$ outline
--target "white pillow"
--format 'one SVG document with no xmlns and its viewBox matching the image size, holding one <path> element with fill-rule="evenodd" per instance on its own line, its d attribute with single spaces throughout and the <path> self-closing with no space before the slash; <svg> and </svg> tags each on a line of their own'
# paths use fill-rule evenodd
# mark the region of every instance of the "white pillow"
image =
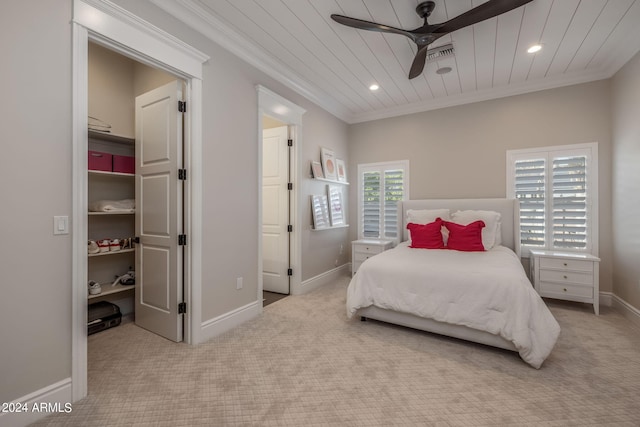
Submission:
<svg viewBox="0 0 640 427">
<path fill-rule="evenodd" d="M 410 209 L 406 211 L 407 219 L 407 223 L 422 224 L 427 224 L 433 222 L 438 218 L 440 218 L 445 221 L 451 221 L 451 215 L 449 209 L 433 209 L 429 210 L 425 209 L 420 210 Z M 446 238 L 448 237 L 448 233 L 445 228 L 443 234 L 443 238 L 446 245 Z M 410 232 L 407 240 L 411 242 Z"/>
<path fill-rule="evenodd" d="M 498 226 L 501 218 L 500 213 L 492 211 L 470 210 L 463 211 L 458 211 L 452 214 L 451 217 L 453 222 L 463 225 L 467 225 L 475 221 L 481 220 L 485 223 L 485 227 L 482 230 L 482 243 L 485 250 L 489 250 L 496 245 L 496 238 Z"/>
<path fill-rule="evenodd" d="M 494 247 L 502 245 L 502 232 L 501 230 L 502 226 L 502 222 L 500 221 L 498 221 L 496 233 L 495 238 Z"/>
<path fill-rule="evenodd" d="M 427 224 L 432 222 L 439 218 L 443 220 L 450 221 L 451 215 L 449 209 L 418 210 L 411 209 L 407 211 L 407 223 L 422 224 Z"/>
</svg>

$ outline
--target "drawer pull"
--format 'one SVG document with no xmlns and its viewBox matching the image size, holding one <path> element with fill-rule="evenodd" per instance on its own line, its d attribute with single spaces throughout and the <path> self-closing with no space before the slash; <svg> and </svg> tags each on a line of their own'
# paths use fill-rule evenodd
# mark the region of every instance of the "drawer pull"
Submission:
<svg viewBox="0 0 640 427">
<path fill-rule="evenodd" d="M 569 278 L 565 275 L 562 277 L 565 279 Z"/>
<path fill-rule="evenodd" d="M 564 290 L 562 291 L 567 292 L 567 289 L 565 288 L 562 289 Z"/>
<path fill-rule="evenodd" d="M 565 268 L 568 264 L 566 262 L 562 264 L 565 266 Z"/>
<path fill-rule="evenodd" d="M 369 249 L 369 247 L 366 247 L 367 252 Z"/>
</svg>

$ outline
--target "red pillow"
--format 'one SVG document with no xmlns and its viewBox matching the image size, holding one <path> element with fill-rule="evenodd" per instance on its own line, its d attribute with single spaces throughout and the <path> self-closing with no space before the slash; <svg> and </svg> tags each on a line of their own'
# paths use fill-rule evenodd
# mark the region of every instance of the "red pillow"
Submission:
<svg viewBox="0 0 640 427">
<path fill-rule="evenodd" d="M 485 224 L 482 220 L 478 220 L 467 225 L 461 225 L 453 222 L 443 221 L 443 225 L 448 229 L 449 235 L 447 244 L 447 248 L 450 249 L 462 251 L 485 251 L 484 247 L 482 243 L 482 230 L 485 226 Z"/>
<path fill-rule="evenodd" d="M 442 235 L 441 229 L 443 222 L 441 218 L 437 218 L 433 223 L 423 224 L 408 223 L 406 228 L 410 230 L 411 237 L 411 248 L 437 249 L 441 249 L 445 248 Z"/>
</svg>

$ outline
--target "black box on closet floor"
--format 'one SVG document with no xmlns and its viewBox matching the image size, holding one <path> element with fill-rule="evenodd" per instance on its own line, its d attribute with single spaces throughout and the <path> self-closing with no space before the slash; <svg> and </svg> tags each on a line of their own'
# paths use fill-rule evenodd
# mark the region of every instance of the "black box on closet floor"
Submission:
<svg viewBox="0 0 640 427">
<path fill-rule="evenodd" d="M 88 305 L 88 335 L 89 335 L 108 329 L 120 325 L 122 316 L 119 307 L 115 304 L 105 301 L 102 301 L 94 303 Z"/>
</svg>

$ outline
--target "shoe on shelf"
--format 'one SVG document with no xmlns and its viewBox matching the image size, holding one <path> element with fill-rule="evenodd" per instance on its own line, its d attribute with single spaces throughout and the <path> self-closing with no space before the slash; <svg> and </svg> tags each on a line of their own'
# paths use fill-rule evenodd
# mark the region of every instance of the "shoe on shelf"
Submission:
<svg viewBox="0 0 640 427">
<path fill-rule="evenodd" d="M 109 251 L 119 251 L 121 248 L 119 239 L 114 239 L 110 241 Z"/>
<path fill-rule="evenodd" d="M 91 279 L 88 283 L 88 291 L 90 295 L 96 295 L 101 293 L 101 285 L 98 283 L 92 280 Z"/>
<path fill-rule="evenodd" d="M 100 252 L 100 249 L 97 243 L 93 240 L 89 240 L 88 243 L 88 253 L 91 254 L 95 254 Z"/>
<path fill-rule="evenodd" d="M 100 253 L 109 252 L 110 246 L 110 241 L 107 239 L 106 239 L 98 242 L 99 250 Z"/>
</svg>

